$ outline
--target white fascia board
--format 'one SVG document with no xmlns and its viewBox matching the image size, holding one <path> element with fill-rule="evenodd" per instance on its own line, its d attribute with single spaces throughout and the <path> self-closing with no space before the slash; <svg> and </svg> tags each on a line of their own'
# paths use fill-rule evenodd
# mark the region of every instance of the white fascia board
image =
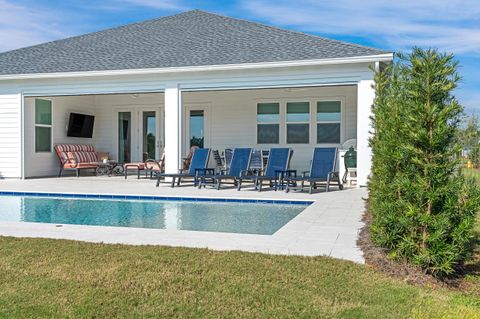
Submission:
<svg viewBox="0 0 480 319">
<path fill-rule="evenodd" d="M 219 71 L 257 69 L 261 69 L 304 66 L 345 64 L 358 63 L 387 62 L 393 60 L 393 52 L 379 55 L 327 59 L 305 60 L 254 63 L 234 64 L 184 67 L 159 68 L 143 69 L 118 70 L 96 71 L 74 72 L 42 73 L 5 75 L 0 75 L 0 81 L 5 80 L 39 79 L 44 78 L 88 77 L 101 76 L 135 75 L 152 74 L 175 73 L 194 72 Z"/>
</svg>

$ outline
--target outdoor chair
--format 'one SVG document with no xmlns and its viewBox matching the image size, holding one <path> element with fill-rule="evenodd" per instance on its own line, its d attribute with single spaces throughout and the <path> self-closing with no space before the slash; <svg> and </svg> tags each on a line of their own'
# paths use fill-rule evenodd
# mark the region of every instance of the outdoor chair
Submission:
<svg viewBox="0 0 480 319">
<path fill-rule="evenodd" d="M 93 145 L 75 144 L 57 144 L 54 148 L 58 156 L 60 163 L 60 168 L 59 172 L 58 177 L 62 176 L 63 171 L 68 170 L 74 170 L 78 178 L 81 170 L 91 169 L 96 175 L 96 170 L 98 166 L 99 159 L 94 146 Z"/>
<path fill-rule="evenodd" d="M 224 166 L 224 161 L 221 155 L 220 154 L 219 150 L 212 150 L 212 154 L 216 167 L 217 168 L 221 170 Z"/>
<path fill-rule="evenodd" d="M 262 155 L 262 151 L 260 150 L 255 149 L 253 150 L 252 151 L 250 165 L 250 167 L 249 168 L 251 173 L 255 174 L 262 171 L 263 167 Z"/>
<path fill-rule="evenodd" d="M 231 149 L 225 149 L 224 156 L 224 170 L 228 170 L 229 169 L 233 154 L 233 150 Z"/>
<path fill-rule="evenodd" d="M 191 164 L 192 157 L 195 151 L 198 147 L 199 146 L 191 146 L 188 154 L 187 157 L 183 158 L 182 169 L 187 170 L 190 166 L 190 162 Z"/>
<path fill-rule="evenodd" d="M 126 163 L 123 165 L 124 171 L 124 176 L 126 180 L 128 176 L 128 172 L 133 170 L 137 172 L 137 178 L 140 179 L 141 172 L 145 172 L 145 177 L 149 177 L 149 174 L 151 179 L 155 173 L 163 173 L 165 168 L 165 153 L 163 153 L 161 158 L 159 161 L 152 159 L 147 159 L 143 162 L 136 162 Z"/>
<path fill-rule="evenodd" d="M 262 171 L 260 171 L 256 174 L 243 176 L 237 179 L 238 189 L 240 190 L 244 181 L 254 182 L 253 183 L 255 187 L 258 191 L 262 191 L 263 182 L 267 181 L 270 186 L 275 185 L 275 191 L 276 189 L 276 182 L 279 177 L 279 175 L 284 173 L 288 169 L 292 154 L 293 154 L 293 150 L 286 148 L 272 148 L 269 153 L 265 171 L 261 174 L 258 174 Z"/>
<path fill-rule="evenodd" d="M 309 183 L 309 193 L 312 194 L 314 188 L 315 190 L 318 184 L 325 183 L 326 192 L 328 192 L 332 181 L 338 182 L 338 189 L 344 189 L 339 177 L 339 174 L 336 170 L 336 164 L 338 149 L 336 148 L 314 148 L 313 158 L 311 164 L 310 171 L 303 172 L 301 177 L 285 177 L 286 185 L 286 192 L 288 192 L 292 189 L 304 190 L 305 181 Z"/>
<path fill-rule="evenodd" d="M 208 161 L 209 163 L 210 149 L 208 148 L 194 148 L 193 153 L 188 169 L 180 169 L 179 173 L 175 174 L 156 173 L 157 181 L 156 186 L 158 187 L 160 183 L 161 178 L 172 178 L 171 187 L 175 186 L 176 181 L 178 187 L 181 183 L 182 179 L 189 178 L 193 178 L 195 186 L 197 184 L 199 172 L 207 170 Z"/>
<path fill-rule="evenodd" d="M 237 184 L 237 179 L 244 176 L 248 173 L 250 165 L 252 152 L 252 148 L 235 148 L 233 152 L 232 159 L 228 170 L 223 170 L 218 174 L 205 174 L 200 177 L 199 189 L 202 185 L 206 187 L 207 180 L 212 180 L 215 187 L 218 191 L 221 187 L 221 185 L 224 180 L 233 180 L 234 185 Z"/>
</svg>

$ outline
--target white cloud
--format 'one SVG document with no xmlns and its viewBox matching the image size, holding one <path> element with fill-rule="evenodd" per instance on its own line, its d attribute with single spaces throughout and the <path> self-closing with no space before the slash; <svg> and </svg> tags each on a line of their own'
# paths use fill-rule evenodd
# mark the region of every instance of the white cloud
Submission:
<svg viewBox="0 0 480 319">
<path fill-rule="evenodd" d="M 56 14 L 55 10 L 42 10 L 15 4 L 6 0 L 0 0 L 0 6 L 2 9 L 0 12 L 0 52 L 45 42 L 65 37 L 70 34 L 65 31 L 65 27 L 59 27 L 61 22 L 60 15 Z"/>
<path fill-rule="evenodd" d="M 480 53 L 480 29 L 479 25 L 480 7 L 477 0 L 457 0 L 449 1 L 427 0 L 386 1 L 380 0 L 365 0 L 361 2 L 354 0 L 319 1 L 307 0 L 290 1 L 260 0 L 243 0 L 242 6 L 249 14 L 277 25 L 290 26 L 309 32 L 367 37 L 374 40 L 378 45 L 393 49 L 405 49 L 415 45 L 436 47 L 457 53 Z"/>
<path fill-rule="evenodd" d="M 141 7 L 145 7 L 160 10 L 183 10 L 187 8 L 179 2 L 181 1 L 171 0 L 119 0 L 119 2 L 127 3 L 128 4 Z"/>
</svg>

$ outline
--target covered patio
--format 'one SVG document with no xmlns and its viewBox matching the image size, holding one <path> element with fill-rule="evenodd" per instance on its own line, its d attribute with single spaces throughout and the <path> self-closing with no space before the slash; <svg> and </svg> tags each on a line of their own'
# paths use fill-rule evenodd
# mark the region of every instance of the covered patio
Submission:
<svg viewBox="0 0 480 319">
<path fill-rule="evenodd" d="M 273 147 L 290 147 L 293 151 L 290 168 L 300 172 L 309 170 L 314 147 L 336 147 L 342 150 L 346 142 L 357 147 L 358 156 L 357 185 L 365 185 L 369 167 L 369 151 L 365 144 L 367 133 L 365 123 L 367 113 L 358 110 L 368 108 L 362 91 L 368 88 L 358 85 L 345 85 L 290 86 L 277 88 L 237 89 L 167 89 L 156 92 L 140 93 L 92 94 L 63 95 L 57 94 L 28 95 L 24 97 L 24 111 L 23 178 L 54 177 L 59 173 L 59 160 L 52 148 L 58 144 L 84 144 L 93 145 L 98 153 L 107 153 L 110 159 L 120 163 L 141 162 L 147 159 L 160 159 L 165 151 L 166 173 L 177 172 L 181 166 L 182 158 L 186 157 L 191 146 L 206 147 L 223 153 L 226 148 L 247 147 L 262 150 L 268 150 Z M 95 120 L 92 138 L 68 137 L 69 116 L 73 113 L 91 115 Z M 45 104 L 51 120 L 48 125 L 37 123 Z M 343 172 L 343 160 L 340 152 L 337 164 L 337 169 Z M 215 168 L 216 164 L 211 155 L 209 167 Z"/>
</svg>

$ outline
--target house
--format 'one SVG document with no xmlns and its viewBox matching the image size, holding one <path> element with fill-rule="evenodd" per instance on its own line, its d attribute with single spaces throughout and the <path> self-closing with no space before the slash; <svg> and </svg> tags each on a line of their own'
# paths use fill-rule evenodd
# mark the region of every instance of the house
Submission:
<svg viewBox="0 0 480 319">
<path fill-rule="evenodd" d="M 265 148 L 287 145 L 295 151 L 291 166 L 299 170 L 307 170 L 314 146 L 340 146 L 347 141 L 356 138 L 357 150 L 358 184 L 365 185 L 370 171 L 371 153 L 368 143 L 371 109 L 374 95 L 372 70 L 392 61 L 393 53 L 372 48 L 282 29 L 196 10 L 7 52 L 0 54 L 0 176 L 4 178 L 26 178 L 57 175 L 58 160 L 53 150 L 54 145 L 60 143 L 94 144 L 97 150 L 109 152 L 111 157 L 121 162 L 140 161 L 146 155 L 158 158 L 165 149 L 167 173 L 176 171 L 192 143 L 216 149 L 245 146 Z M 92 138 L 67 137 L 67 128 L 70 112 L 96 116 Z"/>
</svg>

